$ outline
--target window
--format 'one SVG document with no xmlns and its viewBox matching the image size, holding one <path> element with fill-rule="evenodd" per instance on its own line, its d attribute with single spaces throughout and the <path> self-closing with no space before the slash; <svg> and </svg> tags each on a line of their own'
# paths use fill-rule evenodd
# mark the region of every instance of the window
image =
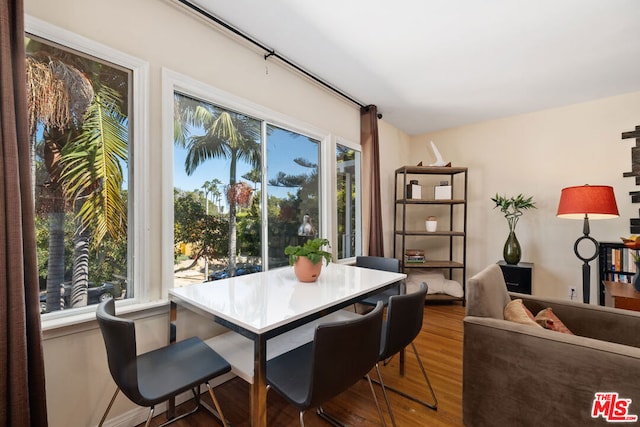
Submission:
<svg viewBox="0 0 640 427">
<path fill-rule="evenodd" d="M 133 176 L 134 153 L 143 152 L 143 137 L 136 151 L 132 118 L 141 108 L 133 102 L 134 82 L 142 82 L 142 63 L 50 25 L 26 18 L 26 53 L 27 89 L 36 214 L 36 229 L 41 312 L 49 315 L 75 313 L 106 298 L 132 298 L 136 293 L 133 254 L 142 250 L 131 241 L 137 221 L 131 204 L 136 191 L 145 181 Z M 144 215 L 144 201 L 140 200 L 137 216 Z M 105 52 L 105 57 L 87 54 L 86 51 Z"/>
<path fill-rule="evenodd" d="M 321 142 L 317 139 L 284 128 L 177 91 L 174 95 L 174 130 L 173 134 L 174 170 L 174 286 L 255 272 L 288 264 L 288 259 L 284 254 L 284 248 L 318 235 L 318 222 L 321 218 L 319 182 L 319 163 Z"/>
<path fill-rule="evenodd" d="M 270 125 L 267 125 L 267 134 L 268 218 L 269 264 L 272 267 L 288 265 L 288 257 L 283 253 L 287 245 L 299 245 L 309 238 L 318 237 L 319 233 L 318 226 L 320 217 L 319 202 L 319 164 L 320 142 L 314 139 Z"/>
<path fill-rule="evenodd" d="M 170 81 L 169 72 L 165 71 L 167 87 L 172 86 L 172 107 L 173 194 L 174 278 L 172 286 L 223 278 L 288 265 L 283 248 L 321 234 L 323 219 L 331 213 L 321 209 L 321 152 L 328 143 L 327 137 L 312 129 L 305 132 L 300 125 L 293 125 L 282 120 L 270 120 L 268 113 L 256 107 L 230 102 L 222 103 L 232 97 L 226 93 L 217 97 L 214 89 L 176 88 Z M 182 87 L 188 79 L 180 76 Z M 217 98 L 215 103 L 204 97 Z"/>
<path fill-rule="evenodd" d="M 337 251 L 338 259 L 351 258 L 362 254 L 361 245 L 361 224 L 360 179 L 361 155 L 360 151 L 341 144 L 336 144 L 337 201 L 337 228 L 338 232 Z"/>
</svg>

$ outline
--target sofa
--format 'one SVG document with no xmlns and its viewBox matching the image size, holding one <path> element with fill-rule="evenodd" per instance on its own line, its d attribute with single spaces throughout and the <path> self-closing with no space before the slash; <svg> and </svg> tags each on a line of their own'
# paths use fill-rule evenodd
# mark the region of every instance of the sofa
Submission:
<svg viewBox="0 0 640 427">
<path fill-rule="evenodd" d="M 463 423 L 467 427 L 490 426 L 573 426 L 606 425 L 610 422 L 632 421 L 640 415 L 640 313 L 624 310 L 508 292 L 502 272 L 498 265 L 491 265 L 468 280 L 463 348 Z M 505 320 L 504 308 L 510 301 L 521 299 L 532 316 L 549 307 L 572 334 Z"/>
</svg>

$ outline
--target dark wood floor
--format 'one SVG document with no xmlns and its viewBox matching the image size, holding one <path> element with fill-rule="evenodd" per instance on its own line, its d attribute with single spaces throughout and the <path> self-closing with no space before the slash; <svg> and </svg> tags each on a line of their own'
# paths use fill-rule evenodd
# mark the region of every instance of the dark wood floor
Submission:
<svg viewBox="0 0 640 427">
<path fill-rule="evenodd" d="M 425 306 L 423 330 L 415 342 L 438 399 L 438 411 L 433 411 L 393 393 L 389 394 L 396 421 L 399 426 L 462 426 L 462 321 L 465 310 L 461 305 L 437 304 Z M 379 426 L 380 422 L 367 382 L 363 380 L 325 405 L 325 410 L 349 426 Z M 249 385 L 242 380 L 237 378 L 216 388 L 215 391 L 227 419 L 236 427 L 249 427 Z M 384 381 L 413 394 L 420 394 L 427 400 L 429 395 L 412 352 L 408 350 L 406 360 L 407 375 L 403 378 L 398 376 L 398 356 L 382 369 Z M 268 397 L 268 407 L 267 414 L 269 426 L 299 426 L 297 410 L 286 402 L 276 392 L 270 391 Z M 199 427 L 220 425 L 207 411 L 202 409 L 197 413 L 172 425 L 178 427 Z M 305 426 L 310 427 L 329 425 L 310 411 L 305 416 Z M 375 387 L 387 423 L 391 425 L 380 388 Z M 158 415 L 152 422 L 152 427 L 164 422 L 164 415 Z M 375 379 L 375 369 L 371 375 Z"/>
</svg>

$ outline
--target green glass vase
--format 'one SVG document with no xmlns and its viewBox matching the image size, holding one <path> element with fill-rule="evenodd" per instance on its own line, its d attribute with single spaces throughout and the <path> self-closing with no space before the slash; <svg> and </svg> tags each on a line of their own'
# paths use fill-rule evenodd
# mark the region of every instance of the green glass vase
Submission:
<svg viewBox="0 0 640 427">
<path fill-rule="evenodd" d="M 519 263 L 521 259 L 521 248 L 515 233 L 514 231 L 510 231 L 509 235 L 505 243 L 503 251 L 503 256 L 506 263 L 511 265 L 515 265 Z"/>
<path fill-rule="evenodd" d="M 636 261 L 638 262 L 635 262 L 636 268 L 636 273 L 633 279 L 633 286 L 636 291 L 640 292 L 640 261 Z"/>
</svg>

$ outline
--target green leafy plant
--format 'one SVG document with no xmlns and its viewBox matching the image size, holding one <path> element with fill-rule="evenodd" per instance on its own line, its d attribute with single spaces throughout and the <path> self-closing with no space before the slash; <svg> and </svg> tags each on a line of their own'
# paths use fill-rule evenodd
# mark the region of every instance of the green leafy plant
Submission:
<svg viewBox="0 0 640 427">
<path fill-rule="evenodd" d="M 490 199 L 497 205 L 493 208 L 500 208 L 500 210 L 504 215 L 507 220 L 510 232 L 515 231 L 515 228 L 519 219 L 523 214 L 525 210 L 536 208 L 535 203 L 533 200 L 533 196 L 529 197 L 526 197 L 521 194 L 507 198 L 506 196 L 501 196 L 496 193 L 495 197 Z"/>
<path fill-rule="evenodd" d="M 329 242 L 328 239 L 318 238 L 308 240 L 301 246 L 294 246 L 290 245 L 285 248 L 285 254 L 289 256 L 289 264 L 294 265 L 298 258 L 298 257 L 303 256 L 309 259 L 314 264 L 316 264 L 324 259 L 327 265 L 332 261 L 332 253 L 320 249 L 324 246 L 329 246 Z"/>
</svg>

